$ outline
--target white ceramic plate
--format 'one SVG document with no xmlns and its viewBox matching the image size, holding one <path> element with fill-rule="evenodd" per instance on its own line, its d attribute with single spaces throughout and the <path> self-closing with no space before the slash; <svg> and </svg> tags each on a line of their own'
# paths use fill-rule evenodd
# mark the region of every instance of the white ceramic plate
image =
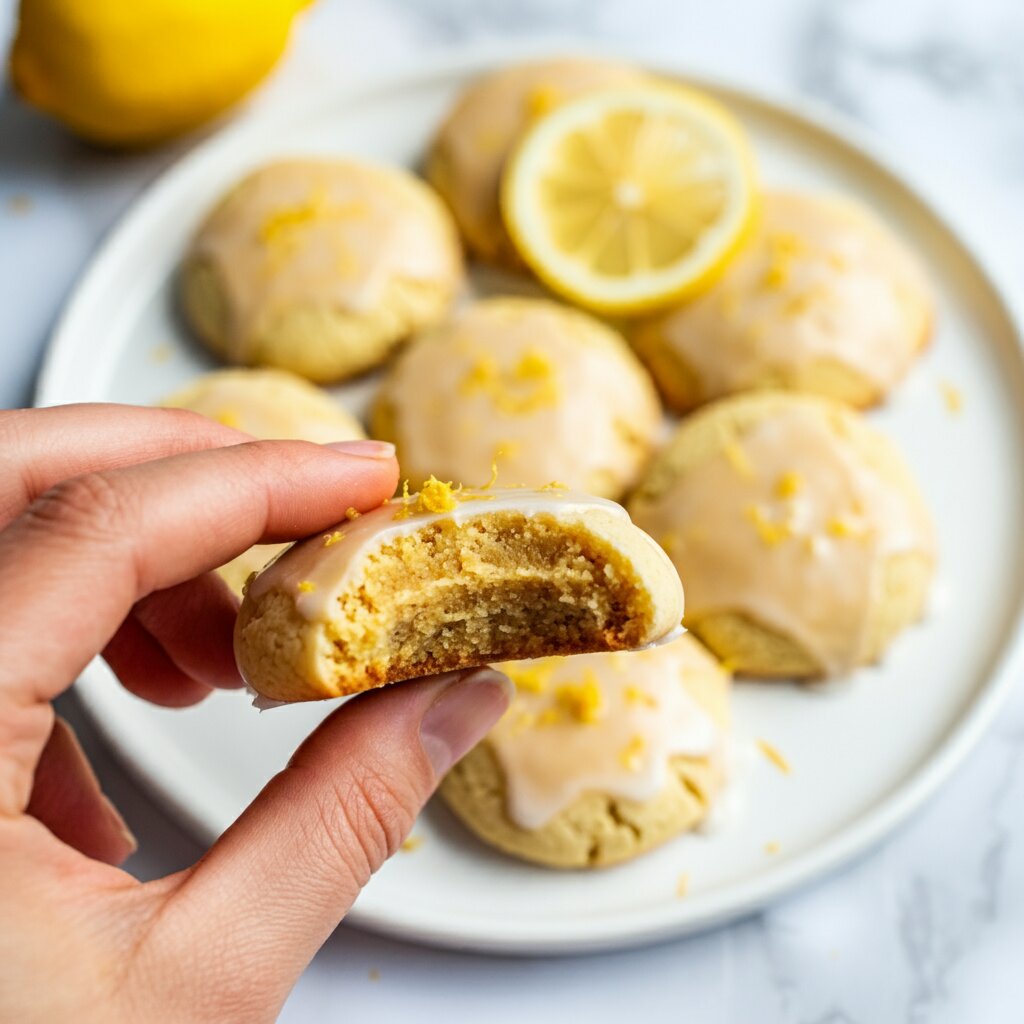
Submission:
<svg viewBox="0 0 1024 1024">
<path fill-rule="evenodd" d="M 756 141 L 764 182 L 847 191 L 870 203 L 927 261 L 939 303 L 936 343 L 888 407 L 871 418 L 897 439 L 916 471 L 937 519 L 941 553 L 940 597 L 929 620 L 899 641 L 882 666 L 821 690 L 745 683 L 736 689 L 736 727 L 742 747 L 763 736 L 779 747 L 794 767 L 787 777 L 758 755 L 741 758 L 736 785 L 742 812 L 714 834 L 684 837 L 631 864 L 595 873 L 556 873 L 505 859 L 472 840 L 440 806 L 430 807 L 417 827 L 423 845 L 389 863 L 360 899 L 351 921 L 399 936 L 463 948 L 529 952 L 570 952 L 626 946 L 691 931 L 751 910 L 850 858 L 895 826 L 940 785 L 978 737 L 1006 691 L 1020 635 L 1024 506 L 1024 365 L 1020 336 L 991 281 L 959 238 L 901 177 L 842 130 L 736 89 L 702 81 L 739 115 Z M 323 98 L 280 119 L 246 122 L 201 146 L 152 186 L 107 240 L 73 296 L 53 341 L 39 389 L 40 404 L 94 399 L 150 404 L 212 364 L 174 317 L 172 284 L 177 261 L 198 217 L 247 167 L 281 154 L 336 152 L 415 166 L 440 115 L 483 62 L 475 59 Z M 222 832 L 329 707 L 300 706 L 258 715 L 242 694 L 218 694 L 198 708 L 175 712 L 150 706 L 123 692 L 102 664 L 93 664 L 78 684 L 78 694 L 117 751 L 205 840 Z M 962 390 L 965 406 L 959 417 L 946 409 L 940 388 L 945 381 Z M 357 410 L 365 399 L 365 384 L 340 395 Z M 676 897 L 677 880 L 684 871 L 691 881 L 686 899 Z"/>
</svg>

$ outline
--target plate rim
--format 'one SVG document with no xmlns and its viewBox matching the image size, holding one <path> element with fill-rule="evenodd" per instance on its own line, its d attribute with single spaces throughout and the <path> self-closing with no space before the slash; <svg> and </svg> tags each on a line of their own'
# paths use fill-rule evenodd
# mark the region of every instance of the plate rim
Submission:
<svg viewBox="0 0 1024 1024">
<path fill-rule="evenodd" d="M 433 79 L 478 74 L 516 60 L 562 55 L 634 60 L 651 69 L 764 108 L 849 150 L 914 199 L 926 216 L 954 240 L 986 285 L 999 311 L 1013 330 L 1017 351 L 1024 358 L 1022 319 L 1000 274 L 980 253 L 972 231 L 916 169 L 849 118 L 809 101 L 734 78 L 705 73 L 654 53 L 649 47 L 549 40 L 537 42 L 459 45 L 401 70 L 390 68 L 281 107 L 253 114 L 203 140 L 176 159 L 140 191 L 101 240 L 72 289 L 50 335 L 36 384 L 34 405 L 55 404 L 66 353 L 73 351 L 73 326 L 94 291 L 102 286 L 107 264 L 145 228 L 149 211 L 157 211 L 179 180 L 222 154 L 298 117 L 306 118 L 386 92 L 404 91 Z M 652 915 L 651 909 L 620 911 L 602 922 L 573 920 L 544 924 L 545 936 L 535 935 L 529 922 L 504 920 L 496 932 L 493 919 L 453 916 L 439 921 L 435 913 L 413 910 L 397 914 L 354 906 L 344 923 L 403 940 L 466 951 L 524 955 L 579 954 L 640 946 L 698 932 L 752 913 L 835 870 L 874 847 L 918 810 L 975 748 L 1012 690 L 1016 672 L 1024 668 L 1024 603 L 1019 600 L 1004 641 L 965 713 L 884 799 L 827 839 L 747 880 L 674 904 L 685 913 Z M 206 843 L 217 836 L 159 767 L 145 763 L 154 746 L 115 730 L 116 713 L 105 714 L 107 666 L 94 663 L 87 667 L 73 687 L 79 704 L 119 761 L 173 817 Z"/>
</svg>

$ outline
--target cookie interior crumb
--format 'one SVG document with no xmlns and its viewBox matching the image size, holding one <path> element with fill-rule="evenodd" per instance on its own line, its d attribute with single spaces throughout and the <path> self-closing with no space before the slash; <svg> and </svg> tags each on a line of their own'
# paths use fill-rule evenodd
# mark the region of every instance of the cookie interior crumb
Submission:
<svg viewBox="0 0 1024 1024">
<path fill-rule="evenodd" d="M 240 664 L 255 688 L 278 699 L 313 699 L 351 693 L 390 682 L 504 660 L 635 648 L 649 641 L 659 613 L 653 594 L 629 555 L 581 521 L 561 519 L 552 514 L 526 514 L 515 510 L 498 510 L 460 522 L 446 516 L 408 533 L 399 533 L 360 555 L 324 613 L 311 620 L 299 614 L 291 588 L 273 588 L 244 603 L 237 633 Z"/>
<path fill-rule="evenodd" d="M 328 627 L 328 635 L 345 662 L 362 662 L 385 679 L 396 671 L 416 675 L 451 667 L 452 661 L 478 663 L 511 657 L 536 657 L 572 647 L 630 647 L 640 642 L 650 615 L 649 599 L 630 585 L 632 573 L 621 557 L 580 530 L 573 534 L 552 519 L 504 513 L 474 521 L 459 528 L 442 521 L 410 536 L 396 538 L 368 557 L 357 585 L 347 588 L 339 600 L 339 614 Z"/>
</svg>

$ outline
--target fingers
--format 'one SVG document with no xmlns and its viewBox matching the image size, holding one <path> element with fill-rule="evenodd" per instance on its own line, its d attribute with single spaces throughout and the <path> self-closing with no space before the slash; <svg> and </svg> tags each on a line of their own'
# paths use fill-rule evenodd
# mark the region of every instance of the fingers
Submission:
<svg viewBox="0 0 1024 1024">
<path fill-rule="evenodd" d="M 303 442 L 259 442 L 176 456 L 104 473 L 91 473 L 63 482 L 39 499 L 0 535 L 0 645 L 11 654 L 0 668 L 0 686 L 32 685 L 35 698 L 49 700 L 106 644 L 135 602 L 155 591 L 173 587 L 224 562 L 260 540 L 292 539 L 335 524 L 349 504 L 362 510 L 377 506 L 393 489 L 398 473 L 393 459 L 362 458 Z M 33 649 L 23 639 L 45 631 L 61 638 L 61 643 Z"/>
<path fill-rule="evenodd" d="M 207 573 L 177 586 L 157 592 L 139 601 L 102 653 L 126 689 L 154 703 L 170 707 L 185 707 L 203 700 L 212 687 L 229 688 L 243 686 L 233 655 L 232 637 L 238 602 L 222 580 L 214 573 Z"/>
<path fill-rule="evenodd" d="M 238 609 L 238 601 L 221 578 L 213 572 L 205 574 L 173 587 L 158 591 L 142 599 L 132 613 L 139 623 L 160 645 L 172 661 L 182 672 L 210 687 L 233 688 L 243 686 L 233 655 L 233 632 Z"/>
<path fill-rule="evenodd" d="M 59 693 L 112 638 L 135 603 L 152 592 L 172 588 L 225 562 L 256 542 L 291 539 L 334 525 L 350 505 L 362 511 L 378 506 L 395 488 L 398 470 L 390 447 L 355 441 L 337 449 L 301 442 L 256 442 L 179 455 L 112 471 L 82 475 L 57 485 L 36 501 L 0 534 L 0 706 L 17 717 Z M 13 750 L 0 746 L 0 798 L 27 797 L 32 768 L 44 736 L 21 729 L 18 720 L 11 725 L 21 741 Z"/>
<path fill-rule="evenodd" d="M 232 975 L 226 983 L 259 999 L 283 998 L 309 959 L 350 907 L 361 888 L 408 833 L 420 809 L 448 768 L 485 734 L 507 708 L 511 684 L 496 671 L 484 669 L 384 688 L 346 703 L 315 732 L 185 880 L 163 916 L 174 933 L 173 918 L 202 916 L 205 928 L 233 938 L 227 955 Z"/>
<path fill-rule="evenodd" d="M 234 444 L 249 440 L 248 436 L 186 410 L 145 408 L 97 403 L 28 410 L 0 411 L 0 530 L 23 511 L 35 498 L 60 481 L 88 471 L 103 471 L 170 455 Z"/>
<path fill-rule="evenodd" d="M 36 768 L 32 794 L 26 811 L 41 822 L 58 838 L 91 858 L 117 866 L 136 849 L 136 842 L 118 812 L 101 791 L 99 784 L 71 728 L 58 716 Z"/>
<path fill-rule="evenodd" d="M 137 696 L 156 704 L 168 707 L 185 707 L 200 702 L 210 693 L 210 687 L 186 674 L 174 663 L 160 644 L 134 617 L 128 617 L 102 651 L 104 658 L 125 687 Z"/>
</svg>

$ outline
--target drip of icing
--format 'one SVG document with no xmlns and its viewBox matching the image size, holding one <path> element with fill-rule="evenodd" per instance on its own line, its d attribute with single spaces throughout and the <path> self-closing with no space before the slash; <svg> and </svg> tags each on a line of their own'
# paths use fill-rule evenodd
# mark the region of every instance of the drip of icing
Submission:
<svg viewBox="0 0 1024 1024">
<path fill-rule="evenodd" d="M 864 649 L 869 613 L 876 595 L 880 571 L 890 556 L 911 552 L 933 557 L 933 530 L 923 505 L 885 481 L 810 408 L 796 406 L 755 424 L 739 440 L 751 471 L 740 473 L 724 452 L 689 469 L 657 499 L 639 500 L 633 508 L 639 524 L 665 543 L 683 579 L 690 621 L 718 612 L 743 612 L 755 621 L 797 641 L 829 674 L 841 674 L 856 665 Z"/>
<path fill-rule="evenodd" d="M 359 570 L 365 555 L 400 537 L 410 535 L 429 525 L 446 519 L 459 525 L 496 512 L 515 512 L 528 517 L 546 515 L 564 523 L 595 523 L 600 516 L 629 521 L 629 516 L 620 505 L 607 500 L 554 487 L 540 490 L 518 489 L 456 489 L 432 479 L 420 494 L 404 496 L 291 547 L 285 557 L 279 557 L 251 582 L 247 592 L 256 600 L 273 588 L 293 594 L 297 612 L 308 621 L 328 621 L 339 595 Z M 675 597 L 679 609 L 671 609 L 677 623 L 682 615 L 682 588 Z M 647 537 L 653 549 L 663 558 L 665 554 Z M 661 621 L 662 611 L 655 609 L 654 621 Z"/>
<path fill-rule="evenodd" d="M 512 822 L 525 829 L 538 829 L 588 791 L 641 802 L 653 799 L 666 786 L 672 756 L 712 757 L 722 751 L 723 733 L 712 717 L 687 691 L 688 674 L 717 675 L 724 690 L 728 679 L 714 661 L 694 642 L 683 637 L 670 644 L 642 652 L 586 655 L 499 664 L 517 684 L 517 697 L 488 738 L 502 768 L 507 790 L 507 812 Z"/>
</svg>

